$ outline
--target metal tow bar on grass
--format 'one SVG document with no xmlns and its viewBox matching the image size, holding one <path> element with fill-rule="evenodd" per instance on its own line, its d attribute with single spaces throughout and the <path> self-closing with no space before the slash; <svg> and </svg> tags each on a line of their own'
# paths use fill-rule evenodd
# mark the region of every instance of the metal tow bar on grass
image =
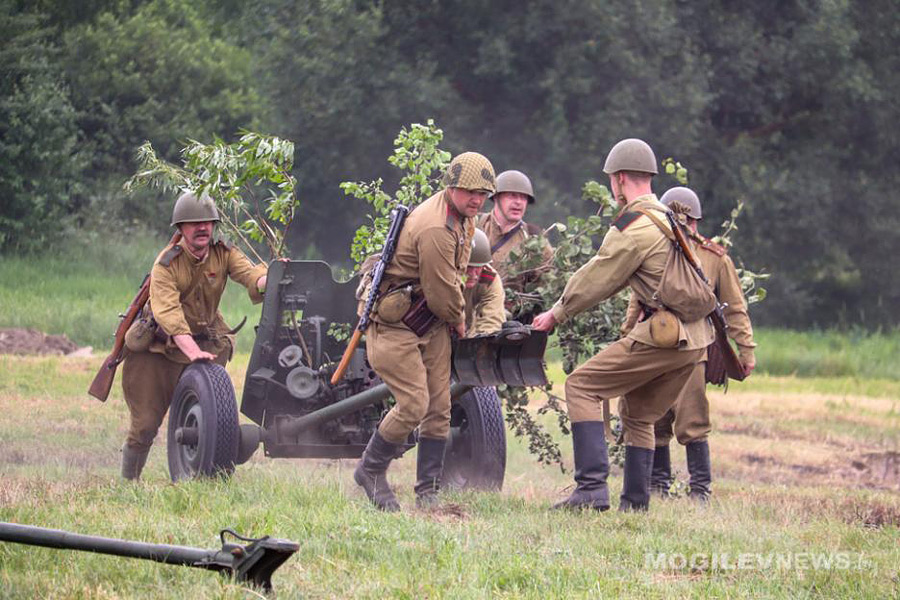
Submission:
<svg viewBox="0 0 900 600">
<path fill-rule="evenodd" d="M 267 536 L 260 538 L 247 538 L 230 529 L 220 531 L 221 549 L 204 549 L 182 546 L 149 543 L 79 534 L 60 530 L 9 523 L 0 523 L 0 541 L 60 549 L 79 550 L 154 561 L 217 571 L 240 582 L 247 582 L 267 592 L 272 591 L 271 574 L 299 549 L 299 543 Z M 245 545 L 225 541 L 226 534 L 249 544 Z"/>
</svg>

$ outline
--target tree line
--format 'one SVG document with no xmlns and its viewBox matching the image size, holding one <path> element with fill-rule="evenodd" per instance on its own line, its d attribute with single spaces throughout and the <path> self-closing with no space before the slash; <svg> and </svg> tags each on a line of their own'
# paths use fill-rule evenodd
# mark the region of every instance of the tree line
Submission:
<svg viewBox="0 0 900 600">
<path fill-rule="evenodd" d="M 599 178 L 606 151 L 618 138 L 639 136 L 652 144 L 660 159 L 673 156 L 690 170 L 690 184 L 704 200 L 706 233 L 713 234 L 740 199 L 747 205 L 734 237 L 734 253 L 752 269 L 771 272 L 768 299 L 753 312 L 756 322 L 797 327 L 842 325 L 897 326 L 897 316 L 887 309 L 900 301 L 900 279 L 894 275 L 890 258 L 900 247 L 900 222 L 891 202 L 900 174 L 896 165 L 900 26 L 896 1 L 789 0 L 742 3 L 725 0 L 640 0 L 624 3 L 590 0 L 379 2 L 358 0 L 256 1 L 170 0 L 0 1 L 0 252 L 30 252 L 44 247 L 62 232 L 87 227 L 119 232 L 136 227 L 166 229 L 172 198 L 146 192 L 125 196 L 121 183 L 135 171 L 134 152 L 146 139 L 170 162 L 187 140 L 235 139 L 244 128 L 292 139 L 301 206 L 290 239 L 293 256 L 347 261 L 351 236 L 364 219 L 366 205 L 344 195 L 338 184 L 384 177 L 389 188 L 401 175 L 384 161 L 401 126 L 433 118 L 445 133 L 445 150 L 477 150 L 489 156 L 498 170 L 517 168 L 532 176 L 538 200 L 528 220 L 543 225 L 593 210 L 581 196 L 583 182 Z M 676 182 L 662 177 L 656 185 L 659 194 Z"/>
</svg>

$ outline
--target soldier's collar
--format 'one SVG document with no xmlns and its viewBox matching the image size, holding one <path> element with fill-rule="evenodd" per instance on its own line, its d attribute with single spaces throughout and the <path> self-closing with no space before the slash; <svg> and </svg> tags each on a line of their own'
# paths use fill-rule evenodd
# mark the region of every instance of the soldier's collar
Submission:
<svg viewBox="0 0 900 600">
<path fill-rule="evenodd" d="M 207 247 L 207 251 L 205 255 L 201 258 L 197 257 L 189 248 L 186 243 L 186 242 L 183 238 L 179 241 L 178 245 L 182 247 L 185 256 L 189 258 L 193 264 L 201 264 L 205 263 L 209 256 L 211 252 L 212 243 Z"/>
</svg>

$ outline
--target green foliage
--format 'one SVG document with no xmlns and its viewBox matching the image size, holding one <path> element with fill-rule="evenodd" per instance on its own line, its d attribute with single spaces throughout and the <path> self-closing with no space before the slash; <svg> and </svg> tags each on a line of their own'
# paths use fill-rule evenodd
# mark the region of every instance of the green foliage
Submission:
<svg viewBox="0 0 900 600">
<path fill-rule="evenodd" d="M 257 242 L 265 242 L 272 258 L 285 257 L 285 233 L 293 221 L 299 202 L 296 192 L 296 182 L 291 173 L 294 157 L 294 145 L 291 141 L 252 132 L 244 132 L 237 143 L 228 144 L 218 139 L 212 144 L 205 144 L 192 140 L 182 149 L 183 167 L 178 167 L 160 158 L 149 142 L 142 145 L 137 154 L 139 169 L 126 183 L 126 190 L 130 191 L 142 186 L 159 187 L 166 191 L 191 190 L 198 194 L 209 193 L 216 202 L 222 222 L 230 233 L 237 237 L 262 261 L 247 238 Z M 265 187 L 265 196 L 259 192 L 259 184 L 271 184 L 275 189 Z"/>
<path fill-rule="evenodd" d="M 404 172 L 393 198 L 382 189 L 383 179 L 378 179 L 367 183 L 345 182 L 339 187 L 349 196 L 364 201 L 371 206 L 372 211 L 368 216 L 371 223 L 358 227 L 351 246 L 351 256 L 358 266 L 370 255 L 381 251 L 389 223 L 388 216 L 394 205 L 401 204 L 412 209 L 435 193 L 451 157 L 448 152 L 440 150 L 438 146 L 443 138 L 443 131 L 436 126 L 431 118 L 424 125 L 413 123 L 409 129 L 403 127 L 394 141 L 394 150 L 387 162 Z"/>
<path fill-rule="evenodd" d="M 512 300 L 514 314 L 544 310 L 553 305 L 562 294 L 567 282 L 575 272 L 596 254 L 595 244 L 604 237 L 609 227 L 614 210 L 614 201 L 607 187 L 595 181 L 587 181 L 582 188 L 583 200 L 597 207 L 597 214 L 584 218 L 569 216 L 566 223 L 556 223 L 548 229 L 556 232 L 554 252 L 551 267 L 537 279 L 530 280 L 523 290 L 506 289 L 507 298 Z M 628 302 L 628 293 L 623 291 L 612 298 L 578 315 L 556 328 L 556 343 L 561 351 L 564 373 L 569 374 L 582 362 L 618 338 Z M 531 433 L 530 443 L 539 460 L 547 464 L 557 463 L 562 467 L 561 453 L 553 438 L 542 431 L 524 410 L 529 400 L 522 390 L 504 388 L 498 391 L 522 422 L 518 427 Z M 538 267 L 542 262 L 543 239 L 539 236 L 533 236 L 511 253 L 509 277 L 513 278 Z M 568 434 L 568 417 L 559 404 L 563 400 L 551 393 L 550 385 L 544 392 L 546 401 L 540 410 L 555 412 L 560 430 Z M 616 455 L 617 449 L 614 445 L 610 455 Z"/>
<path fill-rule="evenodd" d="M 0 58 L 0 199 L 0 251 L 28 251 L 43 248 L 61 228 L 63 219 L 72 212 L 71 197 L 81 189 L 79 180 L 86 161 L 77 141 L 78 131 L 75 121 L 75 112 L 68 98 L 66 86 L 55 58 L 57 51 L 50 38 L 50 31 L 43 27 L 43 19 L 36 16 L 12 13 L 12 2 L 0 2 L 0 36 L 4 40 Z"/>
</svg>

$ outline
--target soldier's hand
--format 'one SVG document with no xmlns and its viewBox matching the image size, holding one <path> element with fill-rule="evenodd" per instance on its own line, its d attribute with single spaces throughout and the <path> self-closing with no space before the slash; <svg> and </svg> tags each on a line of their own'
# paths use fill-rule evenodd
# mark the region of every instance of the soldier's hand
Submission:
<svg viewBox="0 0 900 600">
<path fill-rule="evenodd" d="M 551 311 L 546 311 L 535 317 L 532 323 L 532 329 L 540 331 L 550 331 L 558 323 Z"/>
<path fill-rule="evenodd" d="M 460 340 L 466 337 L 466 329 L 465 324 L 466 323 L 462 322 L 451 326 L 451 330 L 455 332 Z"/>
<path fill-rule="evenodd" d="M 207 352 L 201 350 L 198 353 L 188 357 L 192 362 L 207 361 L 214 361 L 217 357 L 217 355 Z"/>
<path fill-rule="evenodd" d="M 755 368 L 756 365 L 755 360 L 753 360 L 743 363 L 743 365 L 745 376 L 749 376 Z"/>
<path fill-rule="evenodd" d="M 211 361 L 216 359 L 216 355 L 210 353 L 202 350 L 196 343 L 192 336 L 188 334 L 178 334 L 173 336 L 173 340 L 178 347 L 191 362 L 204 361 Z"/>
</svg>

